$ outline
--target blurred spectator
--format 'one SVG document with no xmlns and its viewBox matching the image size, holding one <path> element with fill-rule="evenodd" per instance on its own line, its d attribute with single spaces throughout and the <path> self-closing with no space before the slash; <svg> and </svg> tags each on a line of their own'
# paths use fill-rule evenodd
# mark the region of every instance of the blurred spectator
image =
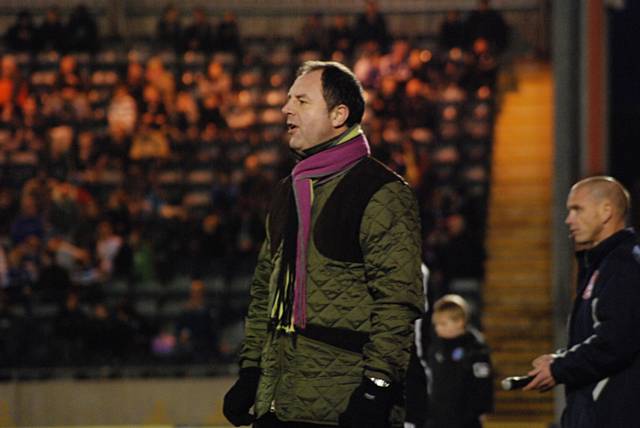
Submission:
<svg viewBox="0 0 640 428">
<path fill-rule="evenodd" d="M 211 25 L 209 24 L 205 10 L 201 7 L 195 7 L 192 12 L 192 21 L 185 29 L 184 34 L 183 47 L 185 51 L 196 51 L 209 53 L 212 49 L 213 39 L 213 34 Z"/>
<path fill-rule="evenodd" d="M 113 362 L 113 358 L 117 348 L 115 346 L 117 339 L 112 317 L 106 304 L 101 301 L 96 301 L 86 321 L 86 334 L 85 339 L 87 350 L 87 358 L 91 365 L 102 366 Z"/>
<path fill-rule="evenodd" d="M 38 99 L 33 95 L 28 95 L 22 104 L 21 117 L 22 122 L 21 125 L 25 131 L 25 137 L 30 140 L 35 140 L 36 135 L 43 135 L 46 123 L 41 111 L 41 107 L 38 102 Z"/>
<path fill-rule="evenodd" d="M 19 127 L 21 120 L 21 112 L 19 108 L 14 102 L 8 102 L 0 106 L 0 123 L 9 133 Z"/>
<path fill-rule="evenodd" d="M 69 17 L 66 28 L 67 41 L 69 44 L 69 50 L 82 52 L 95 53 L 100 46 L 97 25 L 94 19 L 87 8 L 84 4 L 78 4 L 72 11 Z"/>
<path fill-rule="evenodd" d="M 58 255 L 62 254 L 61 247 L 66 244 L 59 238 L 52 238 L 47 244 L 46 249 L 44 253 L 37 283 L 34 287 L 36 292 L 45 300 L 59 304 L 63 303 L 65 297 L 72 288 L 73 285 L 69 271 L 58 263 Z"/>
<path fill-rule="evenodd" d="M 47 9 L 44 20 L 43 21 L 38 29 L 39 49 L 46 51 L 53 51 L 62 52 L 66 50 L 65 44 L 69 42 L 66 35 L 66 29 L 61 19 L 59 7 L 54 6 Z"/>
<path fill-rule="evenodd" d="M 134 136 L 129 155 L 130 160 L 138 161 L 167 158 L 170 153 L 170 146 L 164 132 L 152 129 L 141 129 Z"/>
<path fill-rule="evenodd" d="M 211 212 L 204 217 L 198 225 L 193 234 L 193 242 L 191 246 L 193 251 L 192 259 L 193 263 L 192 273 L 200 277 L 218 274 L 223 270 L 228 245 L 227 238 L 227 231 L 219 213 L 215 212 Z"/>
<path fill-rule="evenodd" d="M 49 178 L 43 169 L 40 169 L 36 172 L 35 176 L 27 180 L 22 186 L 20 198 L 21 205 L 23 204 L 25 199 L 28 198 L 33 199 L 35 208 L 37 215 L 41 220 L 43 225 L 46 223 L 44 217 L 49 207 L 50 201 L 50 191 L 51 191 Z"/>
<path fill-rule="evenodd" d="M 85 342 L 87 317 L 80 304 L 80 299 L 76 290 L 71 290 L 66 294 L 66 298 L 57 315 L 55 321 L 55 335 L 59 339 L 60 355 L 63 363 L 72 364 L 82 364 L 86 363 L 84 356 L 85 350 Z"/>
<path fill-rule="evenodd" d="M 0 351 L 0 368 L 9 368 L 18 366 L 24 355 L 20 355 L 23 351 L 22 343 L 24 340 L 24 334 L 19 317 L 12 313 L 10 304 L 4 291 L 0 286 Z"/>
<path fill-rule="evenodd" d="M 70 41 L 69 50 L 83 52 L 95 53 L 101 44 L 98 38 L 98 27 L 95 20 L 87 8 L 84 4 L 80 4 L 72 10 L 67 23 L 67 29 L 66 33 Z"/>
<path fill-rule="evenodd" d="M 170 49 L 179 52 L 182 48 L 182 42 L 183 32 L 178 9 L 172 4 L 168 4 L 164 9 L 156 25 L 156 43 L 159 49 Z"/>
<path fill-rule="evenodd" d="M 227 123 L 221 111 L 219 97 L 218 95 L 212 94 L 205 97 L 202 102 L 200 109 L 201 113 L 200 118 L 200 127 L 206 130 L 211 125 L 217 129 L 227 128 Z"/>
<path fill-rule="evenodd" d="M 354 36 L 350 27 L 346 15 L 335 15 L 333 21 L 327 31 L 327 54 L 330 55 L 337 51 L 342 52 L 347 58 L 352 56 L 354 48 Z"/>
<path fill-rule="evenodd" d="M 158 88 L 151 84 L 147 84 L 143 91 L 142 108 L 140 114 L 140 124 L 144 127 L 158 129 L 167 124 L 168 120 L 168 115 L 166 105 L 163 101 L 161 94 Z"/>
<path fill-rule="evenodd" d="M 380 73 L 383 78 L 387 76 L 392 76 L 397 82 L 402 83 L 407 81 L 411 76 L 411 71 L 408 64 L 408 58 L 410 50 L 408 41 L 404 39 L 396 39 L 392 44 L 391 51 L 380 58 Z"/>
<path fill-rule="evenodd" d="M 90 265 L 92 261 L 92 257 L 88 247 L 84 248 L 71 242 L 76 242 L 73 235 L 67 238 L 62 235 L 58 234 L 51 237 L 47 243 L 43 258 L 43 269 L 47 270 L 47 264 L 56 266 L 53 270 L 63 287 L 66 282 L 58 272 L 61 268 L 66 271 L 72 281 L 70 285 L 75 285 L 72 280 L 81 275 Z M 76 225 L 74 232 L 78 229 Z M 47 285 L 43 289 L 51 286 Z"/>
<path fill-rule="evenodd" d="M 71 127 L 64 125 L 50 128 L 48 134 L 48 147 L 43 159 L 43 163 L 49 177 L 55 178 L 59 180 L 63 180 L 70 175 L 73 169 L 74 162 L 74 158 L 72 150 L 72 144 L 74 137 L 74 132 Z"/>
<path fill-rule="evenodd" d="M 458 84 L 463 84 L 465 78 L 468 70 L 467 65 L 469 61 L 469 54 L 461 49 L 459 48 L 453 48 L 448 53 L 444 61 L 444 65 L 441 78 L 441 84 L 453 83 Z"/>
<path fill-rule="evenodd" d="M 354 67 L 354 72 L 356 76 L 360 81 L 365 89 L 377 89 L 379 85 L 381 76 L 380 69 L 380 62 L 381 56 L 373 41 L 363 46 L 361 54 L 356 61 Z"/>
<path fill-rule="evenodd" d="M 247 273 L 251 272 L 252 266 L 256 259 L 260 244 L 264 236 L 263 216 L 257 212 L 238 208 L 230 216 L 229 230 L 231 238 L 229 251 L 230 259 L 228 268 L 237 269 L 238 273 L 242 272 Z"/>
<path fill-rule="evenodd" d="M 230 73 L 225 70 L 221 63 L 214 60 L 211 60 L 208 65 L 205 74 L 203 78 L 198 79 L 197 84 L 197 92 L 201 100 L 205 100 L 212 96 L 216 97 L 217 101 L 224 103 L 231 97 L 232 83 L 232 77 Z"/>
<path fill-rule="evenodd" d="M 108 221 L 104 220 L 98 224 L 95 250 L 98 273 L 98 278 L 103 281 L 107 281 L 113 276 L 115 269 L 115 262 L 123 243 L 123 238 L 114 232 L 112 224 Z"/>
<path fill-rule="evenodd" d="M 155 273 L 153 263 L 154 254 L 150 240 L 144 236 L 140 228 L 133 228 L 133 229 L 129 236 L 129 241 L 128 245 L 131 252 L 131 263 L 132 263 L 130 275 L 132 276 L 133 281 L 140 283 L 148 283 L 155 279 Z"/>
<path fill-rule="evenodd" d="M 308 16 L 305 20 L 294 39 L 293 49 L 294 53 L 299 53 L 307 51 L 315 51 L 323 54 L 326 52 L 327 44 L 327 33 L 323 23 L 323 16 L 319 12 Z"/>
<path fill-rule="evenodd" d="M 181 91 L 177 94 L 175 110 L 171 122 L 180 131 L 185 132 L 190 127 L 195 126 L 199 123 L 200 117 L 199 118 L 200 113 L 196 102 L 190 92 L 185 91 Z"/>
<path fill-rule="evenodd" d="M 44 237 L 45 231 L 45 225 L 43 217 L 40 212 L 35 197 L 29 195 L 25 195 L 21 198 L 20 211 L 12 223 L 10 231 L 11 240 L 14 245 L 22 244 L 28 237 L 33 236 L 41 241 Z"/>
<path fill-rule="evenodd" d="M 132 138 L 130 134 L 126 132 L 125 128 L 121 126 L 110 126 L 105 140 L 101 142 L 106 158 L 109 167 L 115 169 L 120 169 L 126 173 L 129 169 L 129 162 L 130 164 L 129 154 L 132 142 Z"/>
<path fill-rule="evenodd" d="M 11 226 L 19 210 L 19 206 L 16 194 L 16 190 L 8 186 L 4 182 L 0 186 L 0 240 L 10 235 L 9 234 Z"/>
<path fill-rule="evenodd" d="M 426 87 L 422 81 L 416 78 L 412 78 L 406 83 L 405 90 L 405 95 L 403 98 L 401 116 L 403 120 L 405 128 L 411 129 L 421 127 L 426 127 L 435 130 L 437 117 L 435 106 L 425 95 Z"/>
<path fill-rule="evenodd" d="M 396 119 L 400 119 L 402 115 L 402 111 L 403 101 L 400 92 L 398 83 L 394 76 L 388 75 L 381 79 L 380 90 L 376 97 L 372 102 L 371 107 L 377 116 L 388 119 L 392 118 Z"/>
<path fill-rule="evenodd" d="M 0 242 L 0 293 L 4 293 L 3 289 L 7 288 L 9 285 L 9 265 L 6 251 L 4 245 Z M 3 294 L 0 298 L 1 299 L 5 298 Z"/>
<path fill-rule="evenodd" d="M 53 88 L 50 91 L 42 94 L 42 107 L 41 112 L 43 116 L 48 124 L 57 125 L 63 123 L 68 123 L 72 122 L 72 111 L 70 111 L 70 104 L 64 100 L 61 91 Z"/>
<path fill-rule="evenodd" d="M 80 219 L 80 205 L 87 203 L 91 196 L 85 190 L 73 185 L 70 181 L 60 181 L 55 180 L 52 185 L 51 194 L 51 205 L 48 214 L 49 221 L 52 228 L 52 232 L 67 237 L 71 236 L 74 228 Z"/>
<path fill-rule="evenodd" d="M 161 58 L 157 56 L 153 56 L 147 61 L 145 71 L 145 80 L 147 84 L 152 86 L 159 92 L 164 108 L 166 108 L 173 105 L 175 94 L 175 82 L 173 74 L 166 69 Z M 145 95 L 143 90 L 143 99 Z"/>
<path fill-rule="evenodd" d="M 499 54 L 503 52 L 507 47 L 509 34 L 509 29 L 500 12 L 491 8 L 490 4 L 490 0 L 478 0 L 477 8 L 471 12 L 465 23 L 465 28 L 467 43 L 467 47 L 472 47 L 476 40 L 480 38 L 487 40 L 492 50 Z"/>
<path fill-rule="evenodd" d="M 465 218 L 460 214 L 455 213 L 445 217 L 445 225 L 448 238 L 439 249 L 439 256 L 442 263 L 445 281 L 449 284 L 456 279 L 477 278 L 482 278 L 484 274 L 484 269 L 483 264 L 485 256 L 485 252 L 482 243 L 474 236 L 472 231 L 467 228 L 467 224 Z"/>
<path fill-rule="evenodd" d="M 195 362 L 205 362 L 210 361 L 211 357 L 217 349 L 218 341 L 218 327 L 215 314 L 206 301 L 206 293 L 204 282 L 198 278 L 191 281 L 189 297 L 183 308 L 176 325 L 178 344 L 182 357 Z"/>
<path fill-rule="evenodd" d="M 135 60 L 128 63 L 124 84 L 126 85 L 128 92 L 136 102 L 139 111 L 142 107 L 142 102 L 145 83 L 145 70 L 143 65 Z"/>
<path fill-rule="evenodd" d="M 121 236 L 127 234 L 131 229 L 131 214 L 129 205 L 133 197 L 133 179 L 124 186 L 113 189 L 109 194 L 106 202 L 103 206 L 103 210 L 104 218 L 98 222 L 98 227 L 101 222 L 105 221 L 110 224 L 111 231 L 107 236 L 114 234 Z"/>
<path fill-rule="evenodd" d="M 460 10 L 451 10 L 446 13 L 446 16 L 440 27 L 438 39 L 439 45 L 446 50 L 456 47 L 461 48 L 465 46 L 465 25 L 461 18 Z"/>
<path fill-rule="evenodd" d="M 27 82 L 23 80 L 17 66 L 15 56 L 8 54 L 2 56 L 0 67 L 0 107 L 4 108 L 7 105 L 21 106 L 28 94 Z"/>
<path fill-rule="evenodd" d="M 483 86 L 494 88 L 497 80 L 498 65 L 498 61 L 495 55 L 492 51 L 486 39 L 482 38 L 477 38 L 474 42 L 472 48 L 473 60 L 475 63 L 470 74 L 468 85 L 470 90 L 475 90 Z"/>
<path fill-rule="evenodd" d="M 10 51 L 19 52 L 25 52 L 34 53 L 38 46 L 38 39 L 37 30 L 34 25 L 31 13 L 26 10 L 21 10 L 16 17 L 16 22 L 8 29 L 4 36 L 6 45 Z"/>
<path fill-rule="evenodd" d="M 113 362 L 117 364 L 126 363 L 139 363 L 143 354 L 148 348 L 147 330 L 148 326 L 134 310 L 131 304 L 127 301 L 123 301 L 118 303 L 115 309 L 111 327 L 111 336 L 113 340 L 112 344 Z"/>
<path fill-rule="evenodd" d="M 20 303 L 23 307 L 27 315 L 31 315 L 32 304 L 31 297 L 34 286 L 37 280 L 41 261 L 39 255 L 40 247 L 42 241 L 34 235 L 30 235 L 22 242 L 12 248 L 8 255 L 8 284 L 5 289 L 11 303 Z"/>
<path fill-rule="evenodd" d="M 58 357 L 61 364 L 81 366 L 87 364 L 86 355 L 86 342 L 87 323 L 88 319 L 80 304 L 80 300 L 77 291 L 72 290 L 67 293 L 66 298 L 57 315 L 54 321 L 54 334 L 57 340 L 58 350 Z"/>
<path fill-rule="evenodd" d="M 169 322 L 163 324 L 157 334 L 152 338 L 150 346 L 152 355 L 162 361 L 171 360 L 176 352 L 177 341 L 174 333 L 175 327 Z"/>
<path fill-rule="evenodd" d="M 73 178 L 78 179 L 82 179 L 85 173 L 87 173 L 94 168 L 98 169 L 103 165 L 100 165 L 105 158 L 96 143 L 96 137 L 94 131 L 90 130 L 84 130 L 79 133 L 75 142 L 74 155 L 74 163 L 73 168 L 75 173 Z"/>
<path fill-rule="evenodd" d="M 128 89 L 125 85 L 118 85 L 115 90 L 108 107 L 107 114 L 107 119 L 109 126 L 110 132 L 122 132 L 126 135 L 131 135 L 136 124 L 137 118 L 137 107 L 134 98 L 129 94 Z"/>
<path fill-rule="evenodd" d="M 79 90 L 84 89 L 85 85 L 84 79 L 79 72 L 76 58 L 72 55 L 64 55 L 60 60 L 57 74 L 55 84 L 57 88 L 63 90 L 69 88 Z"/>
<path fill-rule="evenodd" d="M 220 51 L 229 52 L 235 54 L 239 59 L 242 55 L 242 48 L 240 34 L 236 15 L 230 11 L 225 11 L 221 20 L 217 27 L 216 36 L 216 48 Z"/>
<path fill-rule="evenodd" d="M 384 53 L 387 49 L 391 38 L 387 30 L 386 21 L 379 8 L 376 0 L 367 0 L 364 13 L 360 14 L 357 19 L 353 33 L 357 43 L 361 44 L 372 41 L 376 43 L 378 48 Z"/>
</svg>

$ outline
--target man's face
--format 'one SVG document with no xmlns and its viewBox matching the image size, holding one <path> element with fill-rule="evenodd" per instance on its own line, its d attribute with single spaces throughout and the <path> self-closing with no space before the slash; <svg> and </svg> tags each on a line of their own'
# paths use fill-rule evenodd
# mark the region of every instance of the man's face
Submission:
<svg viewBox="0 0 640 428">
<path fill-rule="evenodd" d="M 286 117 L 286 122 L 290 138 L 289 143 L 290 148 L 298 151 L 307 149 L 324 142 L 338 135 L 340 131 L 333 126 L 327 106 L 322 93 L 321 70 L 316 70 L 307 73 L 297 78 L 289 90 L 288 99 L 282 110 Z"/>
<path fill-rule="evenodd" d="M 603 206 L 603 201 L 596 200 L 591 194 L 588 188 L 582 186 L 572 190 L 568 196 L 567 205 L 568 214 L 565 221 L 569 228 L 571 237 L 573 238 L 576 245 L 583 246 L 587 245 L 590 246 L 596 244 L 602 240 L 601 235 L 604 229 Z"/>
<path fill-rule="evenodd" d="M 443 312 L 443 313 L 434 313 L 432 320 L 437 336 L 446 339 L 453 339 L 463 334 L 465 330 L 465 322 L 461 319 L 454 319 L 450 314 Z"/>
</svg>

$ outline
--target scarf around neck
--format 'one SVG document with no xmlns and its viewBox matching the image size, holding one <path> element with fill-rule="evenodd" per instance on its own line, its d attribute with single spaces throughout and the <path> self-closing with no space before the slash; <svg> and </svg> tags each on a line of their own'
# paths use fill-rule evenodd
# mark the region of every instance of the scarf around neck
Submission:
<svg viewBox="0 0 640 428">
<path fill-rule="evenodd" d="M 293 332 L 296 326 L 302 329 L 306 328 L 306 295 L 307 255 L 311 224 L 311 210 L 313 203 L 313 179 L 330 177 L 336 174 L 347 170 L 363 158 L 370 154 L 369 145 L 359 125 L 355 125 L 338 138 L 335 144 L 329 144 L 327 148 L 311 155 L 299 161 L 292 171 L 292 179 L 293 195 L 297 216 L 297 228 L 295 242 L 289 242 L 285 236 L 281 267 L 277 289 L 271 316 L 273 325 L 277 329 Z M 288 223 L 296 220 L 289 217 Z M 295 250 L 291 244 L 295 244 Z"/>
</svg>

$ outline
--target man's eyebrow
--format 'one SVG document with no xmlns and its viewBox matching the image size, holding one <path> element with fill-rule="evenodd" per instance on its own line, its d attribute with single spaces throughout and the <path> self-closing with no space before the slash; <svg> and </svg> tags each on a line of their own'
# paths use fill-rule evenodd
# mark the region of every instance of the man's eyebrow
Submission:
<svg viewBox="0 0 640 428">
<path fill-rule="evenodd" d="M 288 99 L 295 98 L 299 100 L 304 98 L 305 99 L 309 99 L 308 95 L 305 93 L 297 94 L 293 94 L 289 93 L 287 97 Z"/>
</svg>

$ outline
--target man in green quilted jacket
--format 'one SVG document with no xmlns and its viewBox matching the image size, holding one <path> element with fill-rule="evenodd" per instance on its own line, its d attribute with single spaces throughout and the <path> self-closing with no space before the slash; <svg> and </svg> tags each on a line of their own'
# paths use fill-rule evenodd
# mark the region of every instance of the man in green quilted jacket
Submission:
<svg viewBox="0 0 640 428">
<path fill-rule="evenodd" d="M 371 157 L 368 143 L 360 126 L 365 106 L 361 84 L 349 69 L 336 62 L 309 61 L 302 65 L 282 110 L 286 118 L 290 147 L 298 161 L 291 174 L 276 187 L 267 221 L 267 236 L 261 249 L 251 288 L 251 299 L 245 325 L 245 339 L 241 353 L 239 379 L 225 396 L 223 414 L 236 426 L 253 424 L 256 428 L 279 427 L 305 427 L 384 428 L 393 426 L 392 407 L 402 401 L 401 385 L 408 362 L 412 340 L 412 322 L 422 314 L 421 247 L 419 214 L 414 194 L 404 180 Z"/>
</svg>

